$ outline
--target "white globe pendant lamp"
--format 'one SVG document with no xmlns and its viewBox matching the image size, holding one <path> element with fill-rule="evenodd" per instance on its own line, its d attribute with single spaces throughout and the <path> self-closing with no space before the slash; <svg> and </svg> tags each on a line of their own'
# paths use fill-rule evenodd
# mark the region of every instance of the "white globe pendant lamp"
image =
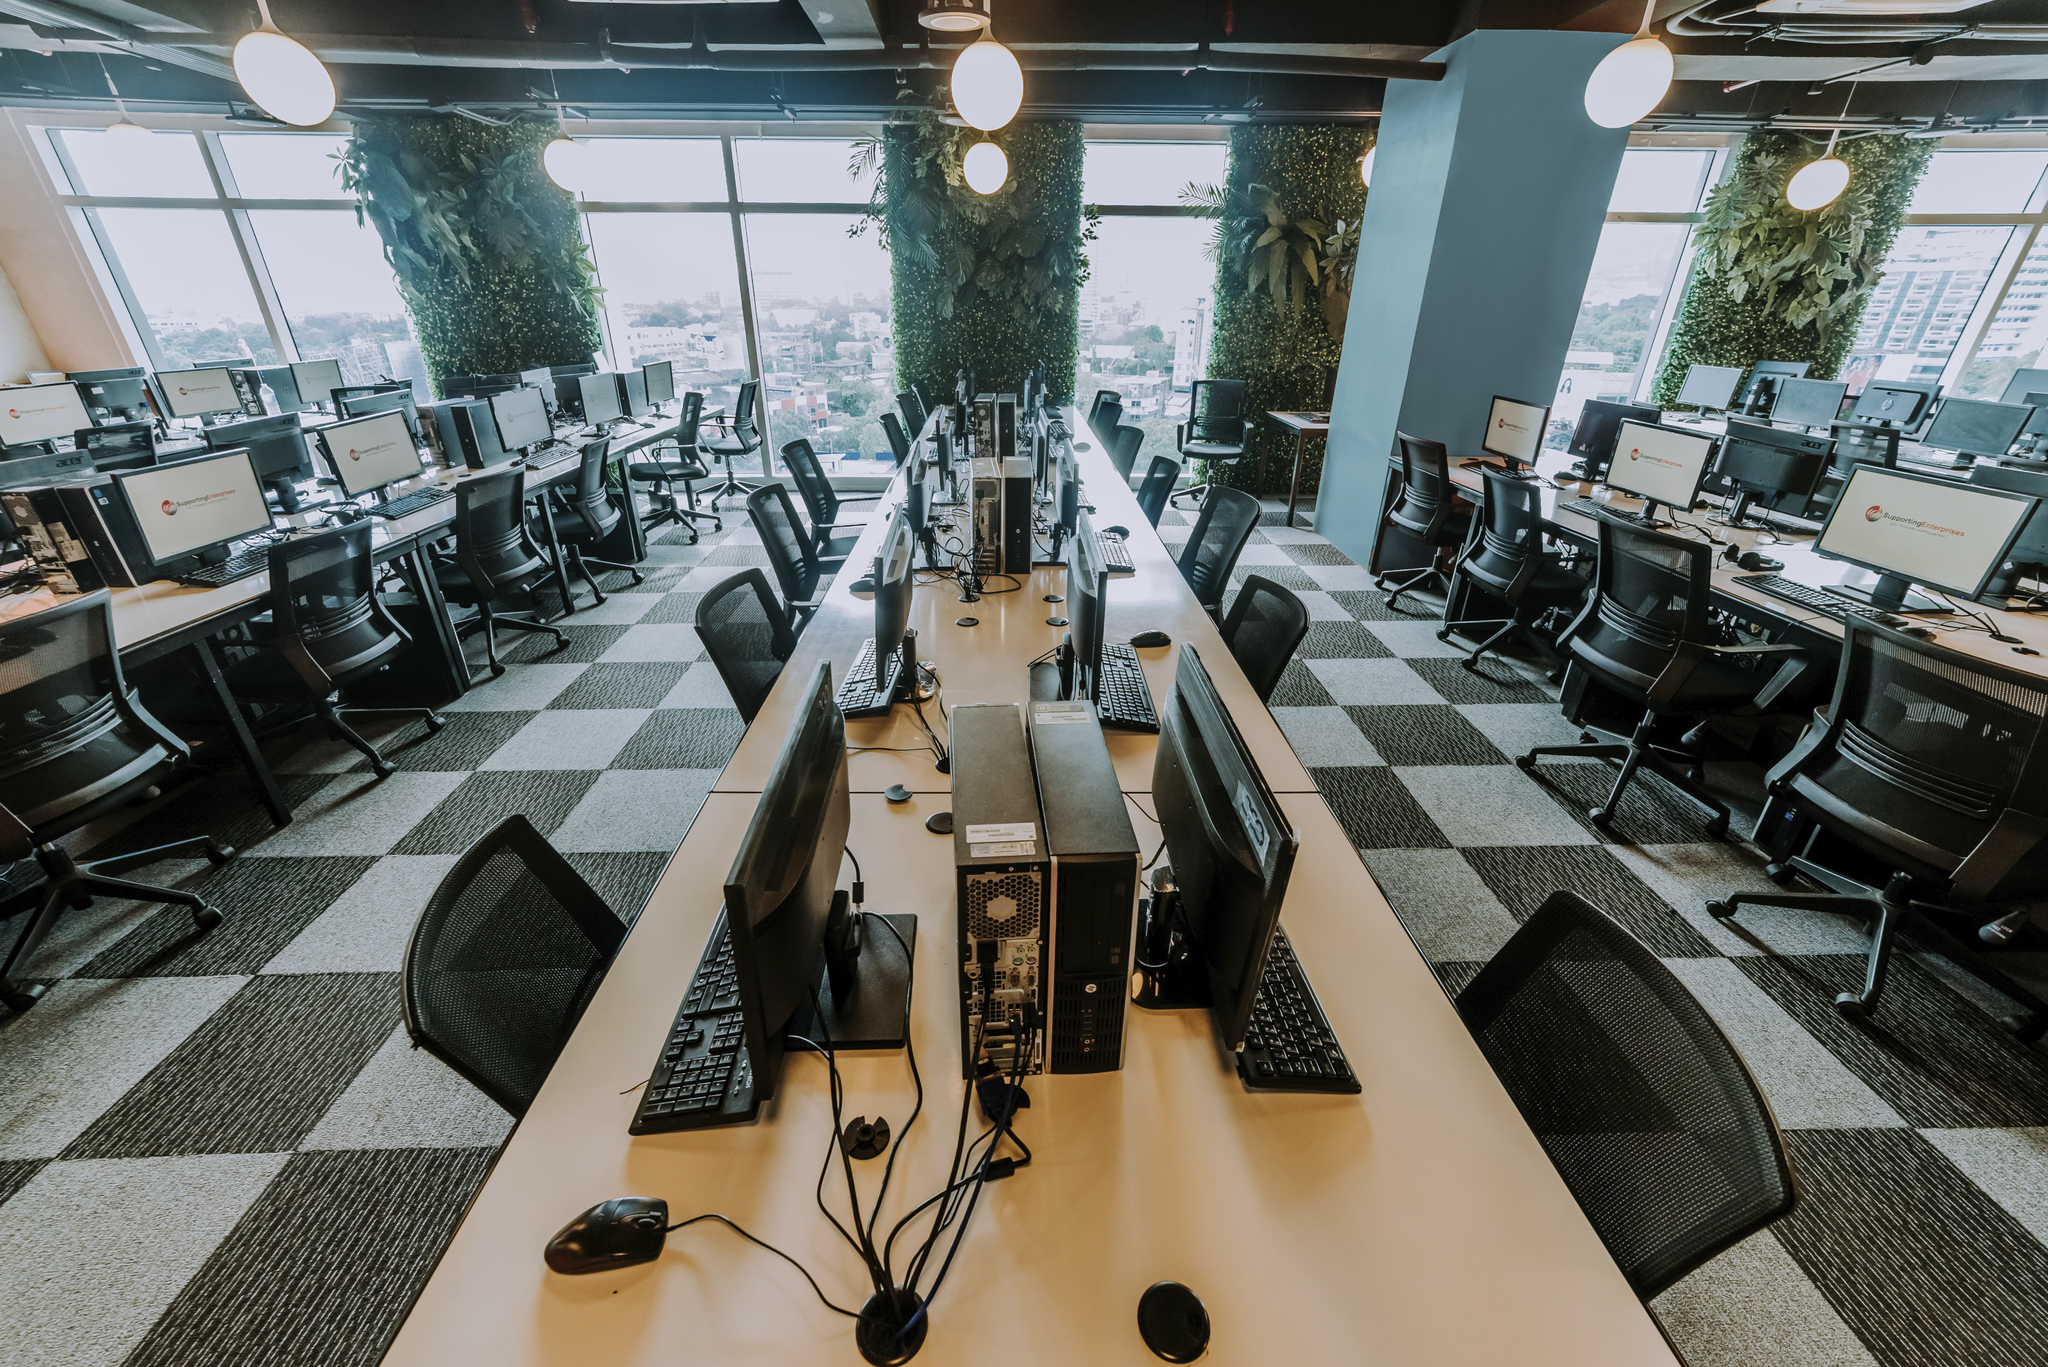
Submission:
<svg viewBox="0 0 2048 1367">
<path fill-rule="evenodd" d="M 1649 31 L 1655 0 L 1651 0 L 1639 31 L 1632 40 L 1614 49 L 1599 63 L 1587 81 L 1583 103 L 1589 117 L 1601 127 L 1616 128 L 1628 127 L 1653 111 L 1666 95 L 1674 77 L 1675 63 L 1672 52 Z"/>
<path fill-rule="evenodd" d="M 1361 159 L 1359 168 L 1361 181 L 1365 186 L 1369 187 L 1376 156 L 1377 146 L 1376 141 L 1374 146 L 1367 151 Z"/>
<path fill-rule="evenodd" d="M 564 134 L 550 141 L 543 149 L 543 168 L 550 179 L 559 187 L 573 194 L 581 191 L 587 183 L 591 149 Z"/>
<path fill-rule="evenodd" d="M 1023 75 L 1015 54 L 986 34 L 961 52 L 952 70 L 950 89 L 955 108 L 967 124 L 984 132 L 998 129 L 1009 123 L 1019 111 L 1023 96 Z"/>
<path fill-rule="evenodd" d="M 963 160 L 963 174 L 970 188 L 983 195 L 993 194 L 1002 189 L 1007 182 L 1009 171 L 1007 155 L 999 145 L 986 139 L 969 148 Z"/>
<path fill-rule="evenodd" d="M 1805 212 L 1821 209 L 1835 201 L 1846 188 L 1850 178 L 1850 167 L 1832 154 L 1837 134 L 1832 134 L 1823 157 L 1805 165 L 1791 178 L 1786 189 L 1786 199 L 1792 208 Z"/>
<path fill-rule="evenodd" d="M 265 0 L 257 0 L 262 26 L 242 36 L 233 50 L 232 61 L 237 78 L 250 99 L 267 114 L 294 126 L 312 126 L 326 122 L 334 112 L 337 93 L 330 73 L 308 48 L 276 29 Z"/>
</svg>

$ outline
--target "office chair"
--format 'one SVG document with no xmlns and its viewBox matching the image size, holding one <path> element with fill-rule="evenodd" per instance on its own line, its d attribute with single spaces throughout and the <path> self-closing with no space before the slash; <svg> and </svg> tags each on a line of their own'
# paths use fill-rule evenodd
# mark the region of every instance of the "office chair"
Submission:
<svg viewBox="0 0 2048 1367">
<path fill-rule="evenodd" d="M 1259 500 L 1243 491 L 1222 486 L 1213 486 L 1204 502 L 1193 531 L 1176 564 L 1202 607 L 1214 618 L 1219 616 L 1222 597 L 1228 588 L 1230 575 L 1261 514 Z"/>
<path fill-rule="evenodd" d="M 1182 464 L 1170 456 L 1158 455 L 1153 457 L 1150 465 L 1137 493 L 1137 502 L 1151 524 L 1156 527 L 1170 495 L 1182 472 Z"/>
<path fill-rule="evenodd" d="M 1464 552 L 1454 566 L 1444 625 L 1436 637 L 1449 643 L 1453 632 L 1466 627 L 1499 626 L 1461 663 L 1476 673 L 1481 660 L 1510 637 L 1518 637 L 1536 648 L 1556 667 L 1563 663 L 1558 651 L 1534 629 L 1534 622 L 1551 610 L 1577 610 L 1589 589 L 1586 579 L 1563 567 L 1557 555 L 1544 552 L 1539 487 L 1485 470 L 1485 488 L 1478 515 L 1472 519 Z M 1510 615 L 1505 619 L 1453 617 L 1455 611 L 1470 606 L 1473 592 L 1482 592 L 1507 605 Z"/>
<path fill-rule="evenodd" d="M 410 1042 L 443 1062 L 516 1118 L 524 1116 L 601 982 L 625 936 L 626 927 L 603 900 L 522 814 L 508 817 L 466 851 L 437 887 L 410 934 L 403 961 L 400 1004 Z"/>
<path fill-rule="evenodd" d="M 1113 451 L 1116 430 L 1121 425 L 1123 410 L 1122 404 L 1113 394 L 1103 390 L 1091 411 L 1087 424 L 1104 451 Z"/>
<path fill-rule="evenodd" d="M 1717 717 L 1753 717 L 1768 712 L 1777 698 L 1801 676 L 1809 661 L 1804 649 L 1788 645 L 1727 646 L 1710 644 L 1707 616 L 1713 547 L 1705 542 L 1666 536 L 1596 513 L 1599 530 L 1598 557 L 1592 595 L 1558 640 L 1570 655 L 1564 689 L 1566 714 L 1586 734 L 1612 738 L 1573 746 L 1538 747 L 1515 761 L 1526 772 L 1542 754 L 1623 760 L 1607 801 L 1588 814 L 1603 829 L 1612 821 L 1623 791 L 1640 767 L 1646 767 L 1714 813 L 1705 829 L 1715 839 L 1726 834 L 1730 811 L 1701 784 L 1701 766 L 1686 725 Z M 1644 711 L 1629 737 L 1588 717 L 1594 684 Z M 1769 675 L 1740 667 L 1749 660 L 1780 662 Z"/>
<path fill-rule="evenodd" d="M 369 759 L 379 779 L 396 771 L 374 746 L 343 719 L 353 715 L 414 716 L 424 721 L 430 732 L 438 732 L 446 722 L 434 709 L 425 707 L 360 707 L 347 704 L 347 691 L 390 667 L 412 640 L 377 597 L 371 551 L 372 524 L 359 521 L 271 545 L 268 552 L 272 630 L 258 636 L 264 648 L 230 665 L 223 673 L 229 693 L 238 700 L 293 708 L 293 713 L 264 721 L 258 732 L 266 735 L 305 719 L 296 709 L 306 707 L 335 735 Z"/>
<path fill-rule="evenodd" d="M 1144 438 L 1143 429 L 1135 425 L 1120 423 L 1114 430 L 1112 439 L 1108 444 L 1108 456 L 1127 486 Z"/>
<path fill-rule="evenodd" d="M 911 440 L 906 434 L 897 414 L 885 410 L 879 414 L 879 421 L 890 445 L 895 466 L 900 467 L 909 456 L 911 449 Z"/>
<path fill-rule="evenodd" d="M 1206 494 L 1215 476 L 1214 466 L 1238 463 L 1246 453 L 1249 429 L 1243 412 L 1247 382 L 1233 379 L 1207 379 L 1192 382 L 1189 419 L 1175 428 L 1176 447 L 1183 460 L 1205 461 L 1207 482 L 1173 494 L 1173 501 L 1197 494 Z"/>
<path fill-rule="evenodd" d="M 644 582 L 646 576 L 633 565 L 600 559 L 591 554 L 615 531 L 625 516 L 615 504 L 605 485 L 605 471 L 609 456 L 609 440 L 587 443 L 582 452 L 577 481 L 573 487 L 553 486 L 545 509 L 555 541 L 566 553 L 570 565 L 590 587 L 597 605 L 608 601 L 591 567 L 628 573 L 635 586 Z"/>
<path fill-rule="evenodd" d="M 824 600 L 818 588 L 826 570 L 811 536 L 805 530 L 784 486 L 778 484 L 761 487 L 747 497 L 748 514 L 757 530 L 787 604 L 785 618 L 799 635 Z"/>
<path fill-rule="evenodd" d="M 567 638 L 559 629 L 529 618 L 499 614 L 492 605 L 499 597 L 527 588 L 556 571 L 535 540 L 525 517 L 524 467 L 510 464 L 480 472 L 456 483 L 455 552 L 453 558 L 437 552 L 431 561 L 443 597 L 456 606 L 476 608 L 476 615 L 456 622 L 457 637 L 481 627 L 485 633 L 488 662 L 492 675 L 503 675 L 506 667 L 497 659 L 495 631 L 500 625 L 524 632 L 552 634 L 558 650 L 567 646 Z"/>
<path fill-rule="evenodd" d="M 922 435 L 929 418 L 929 412 L 914 384 L 907 391 L 896 394 L 896 402 L 909 432 L 914 435 Z"/>
<path fill-rule="evenodd" d="M 842 498 L 834 489 L 807 438 L 798 438 L 782 447 L 781 456 L 797 486 L 811 520 L 814 543 L 821 559 L 829 563 L 842 563 L 859 536 L 858 530 L 836 537 L 832 533 L 848 528 L 858 529 L 866 526 L 865 521 L 843 522 L 837 520 L 841 507 L 847 504 L 880 501 L 880 494 Z"/>
<path fill-rule="evenodd" d="M 110 592 L 100 590 L 0 624 L 0 823 L 0 863 L 34 857 L 45 875 L 47 892 L 0 967 L 0 1000 L 17 1013 L 27 1011 L 46 989 L 16 980 L 16 968 L 27 963 L 66 907 L 86 908 L 95 895 L 187 906 L 202 931 L 220 923 L 222 913 L 192 892 L 123 880 L 113 875 L 163 859 L 201 854 L 217 867 L 235 854 L 207 836 L 80 864 L 57 843 L 62 837 L 140 798 L 171 779 L 191 758 L 191 748 L 145 710 L 125 679 L 116 648 Z"/>
<path fill-rule="evenodd" d="M 1815 894 L 1742 892 L 1706 904 L 1712 915 L 1726 920 L 1746 905 L 1831 909 L 1874 922 L 1864 990 L 1837 996 L 1836 1007 L 1851 1019 L 1869 1016 L 1882 993 L 1895 937 L 1904 926 L 2028 1009 L 2005 1023 L 2031 1042 L 2048 1026 L 2048 1008 L 1943 925 L 1958 916 L 1978 925 L 1991 920 L 1996 906 L 2048 898 L 2048 823 L 2048 747 L 2043 743 L 2048 687 L 2040 677 L 1853 619 L 1847 623 L 1832 699 L 1766 779 L 1767 799 L 1756 836 L 1775 860 L 1765 872 L 1780 884 L 1800 872 L 1831 891 Z"/>
<path fill-rule="evenodd" d="M 1432 577 L 1445 578 L 1441 566 L 1447 553 L 1464 545 L 1470 533 L 1472 510 L 1460 500 L 1450 477 L 1447 450 L 1441 443 L 1396 432 L 1402 455 L 1402 482 L 1397 501 L 1383 513 L 1371 556 L 1377 566 L 1388 531 L 1397 529 L 1433 549 L 1432 563 L 1417 569 L 1375 572 L 1375 587 L 1385 593 L 1385 604 L 1391 608 L 1404 593 Z M 1390 592 L 1387 580 L 1399 576 Z"/>
<path fill-rule="evenodd" d="M 797 643 L 787 616 L 758 566 L 721 581 L 700 599 L 695 615 L 695 629 L 745 723 L 752 724 Z"/>
<path fill-rule="evenodd" d="M 1723 1251 L 1788 1214 L 1799 1201 L 1796 1179 L 1769 1105 L 1740 1055 L 1698 1002 L 1647 946 L 1592 905 L 1568 891 L 1552 893 L 1455 999 L 1461 1017 L 1637 1296 L 1648 1301 Z"/>
<path fill-rule="evenodd" d="M 722 531 L 722 521 L 715 511 L 707 514 L 696 509 L 693 481 L 711 479 L 698 445 L 704 394 L 687 390 L 682 399 L 676 435 L 656 443 L 650 460 L 629 462 L 627 473 L 631 481 L 655 486 L 648 491 L 652 503 L 657 493 L 667 501 L 643 519 L 643 526 L 649 531 L 671 521 L 692 531 L 691 545 L 697 544 L 696 521 L 709 518 L 716 531 Z M 684 490 L 684 501 L 678 502 L 673 487 L 679 483 Z M 666 459 L 662 453 L 673 445 L 675 456 Z"/>
<path fill-rule="evenodd" d="M 757 425 L 756 411 L 761 383 L 758 378 L 750 378 L 741 383 L 732 414 L 727 419 L 714 419 L 711 425 L 725 434 L 699 443 L 700 450 L 713 456 L 725 467 L 725 479 L 709 496 L 714 511 L 724 497 L 735 494 L 743 497 L 752 493 L 756 487 L 739 481 L 733 471 L 733 461 L 759 450 L 764 441 Z"/>
<path fill-rule="evenodd" d="M 1106 405 L 1116 405 L 1120 414 L 1122 399 L 1120 392 L 1100 388 L 1093 397 L 1086 420 L 1091 428 L 1096 430 L 1099 437 L 1106 430 L 1113 429 L 1116 419 L 1112 419 L 1108 429 L 1098 426 Z"/>
<path fill-rule="evenodd" d="M 1247 576 L 1221 626 L 1221 635 L 1263 704 L 1268 700 L 1308 630 L 1311 621 L 1307 607 L 1291 590 L 1255 573 Z"/>
</svg>

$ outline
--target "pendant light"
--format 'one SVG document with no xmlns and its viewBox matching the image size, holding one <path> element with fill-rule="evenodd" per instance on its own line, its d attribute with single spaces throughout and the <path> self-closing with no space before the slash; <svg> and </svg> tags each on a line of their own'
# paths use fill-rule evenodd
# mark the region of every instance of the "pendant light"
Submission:
<svg viewBox="0 0 2048 1367">
<path fill-rule="evenodd" d="M 1833 155 L 1840 131 L 1839 127 L 1832 131 L 1823 157 L 1805 165 L 1791 178 L 1786 189 L 1786 200 L 1793 209 L 1805 212 L 1821 209 L 1835 201 L 1846 188 L 1850 177 L 1850 166 Z M 1845 118 L 1854 92 L 1853 82 L 1842 114 Z"/>
<path fill-rule="evenodd" d="M 309 126 L 325 123 L 335 111 L 336 93 L 332 77 L 313 53 L 302 44 L 279 31 L 270 17 L 267 0 L 257 0 L 262 26 L 242 36 L 231 55 L 236 76 L 246 93 L 264 112 L 290 125 Z"/>
<path fill-rule="evenodd" d="M 969 32 L 986 28 L 989 23 L 988 0 L 926 0 L 918 16 L 920 26 L 939 32 Z"/>
<path fill-rule="evenodd" d="M 963 160 L 963 174 L 970 188 L 983 195 L 991 195 L 1002 189 L 1007 182 L 1009 171 L 1007 156 L 1001 147 L 992 141 L 985 139 L 969 148 Z"/>
<path fill-rule="evenodd" d="M 104 60 L 104 56 L 96 54 L 102 69 L 103 78 L 120 114 L 120 119 L 103 130 L 108 134 L 124 136 L 150 136 L 150 130 L 132 121 Z"/>
<path fill-rule="evenodd" d="M 1362 184 L 1369 187 L 1377 150 L 1377 142 L 1361 157 L 1359 165 L 1359 171 Z"/>
<path fill-rule="evenodd" d="M 1673 80 L 1675 65 L 1671 51 L 1649 31 L 1656 0 L 1649 0 L 1642 24 L 1634 38 L 1606 55 L 1588 79 L 1583 99 L 1587 114 L 1599 126 L 1611 128 L 1627 127 L 1653 111 L 1665 96 Z"/>
<path fill-rule="evenodd" d="M 591 153 L 587 146 L 572 139 L 566 131 L 565 107 L 559 102 L 559 85 L 551 71 L 551 90 L 557 99 L 557 119 L 561 132 L 542 149 L 542 160 L 544 172 L 554 184 L 572 194 L 580 193 L 589 183 Z"/>
<path fill-rule="evenodd" d="M 955 108 L 968 125 L 984 131 L 999 129 L 1011 121 L 1020 109 L 1023 95 L 1023 75 L 1014 53 L 986 34 L 963 50 L 952 68 L 950 90 Z"/>
</svg>

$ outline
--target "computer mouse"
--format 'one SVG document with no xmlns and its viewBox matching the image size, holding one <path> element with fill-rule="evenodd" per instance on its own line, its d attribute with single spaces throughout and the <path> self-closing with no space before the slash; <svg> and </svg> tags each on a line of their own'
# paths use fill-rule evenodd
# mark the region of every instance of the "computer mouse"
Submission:
<svg viewBox="0 0 2048 1367">
<path fill-rule="evenodd" d="M 1129 534 L 1128 528 L 1118 525 L 1111 525 L 1100 529 L 1105 533 L 1120 538 L 1128 538 Z"/>
<path fill-rule="evenodd" d="M 1163 647 L 1171 644 L 1171 637 L 1163 631 L 1151 630 L 1139 633 L 1131 638 L 1129 644 L 1134 648 L 1146 648 Z"/>
<path fill-rule="evenodd" d="M 1936 634 L 1934 630 L 1928 627 L 1920 625 L 1909 625 L 1898 628 L 1902 633 L 1920 639 L 1933 639 Z"/>
<path fill-rule="evenodd" d="M 885 789 L 884 796 L 891 804 L 898 804 L 910 801 L 913 795 L 909 789 L 902 784 L 898 783 L 890 785 Z"/>
<path fill-rule="evenodd" d="M 872 578 L 864 576 L 851 582 L 848 587 L 850 591 L 856 594 L 872 594 L 875 590 L 875 585 Z"/>
<path fill-rule="evenodd" d="M 1204 1305 L 1192 1290 L 1177 1282 L 1163 1281 L 1151 1285 L 1142 1295 L 1138 1307 L 1138 1325 L 1145 1344 L 1159 1358 L 1172 1363 L 1191 1363 L 1203 1355 L 1210 1340 L 1210 1322 Z"/>
<path fill-rule="evenodd" d="M 656 1260 L 662 1251 L 669 1222 L 667 1202 L 656 1198 L 615 1198 L 596 1205 L 575 1218 L 550 1240 L 544 1252 L 545 1263 L 558 1274 L 578 1275 L 625 1268 Z"/>
</svg>

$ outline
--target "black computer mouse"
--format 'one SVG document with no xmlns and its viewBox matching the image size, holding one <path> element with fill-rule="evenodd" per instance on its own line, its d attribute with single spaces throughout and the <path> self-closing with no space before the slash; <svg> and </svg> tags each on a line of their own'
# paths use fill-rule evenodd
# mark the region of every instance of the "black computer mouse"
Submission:
<svg viewBox="0 0 2048 1367">
<path fill-rule="evenodd" d="M 1142 1294 L 1138 1307 L 1138 1325 L 1145 1344 L 1159 1358 L 1172 1363 L 1190 1363 L 1201 1357 L 1206 1350 L 1210 1337 L 1210 1322 L 1205 1307 L 1193 1291 L 1178 1282 L 1162 1281 L 1152 1285 Z"/>
<path fill-rule="evenodd" d="M 848 589 L 855 594 L 872 594 L 875 590 L 875 585 L 872 578 L 864 576 L 851 582 Z"/>
<path fill-rule="evenodd" d="M 1111 525 L 1100 529 L 1103 533 L 1120 538 L 1129 538 L 1129 529 L 1120 525 Z"/>
<path fill-rule="evenodd" d="M 666 1201 L 654 1198 L 614 1198 L 584 1211 L 555 1235 L 545 1248 L 544 1259 L 552 1270 L 569 1276 L 627 1268 L 652 1261 L 661 1255 L 669 1222 Z"/>
<path fill-rule="evenodd" d="M 1151 648 L 1171 645 L 1171 637 L 1163 631 L 1152 630 L 1135 634 L 1128 643 L 1134 648 Z"/>
</svg>

